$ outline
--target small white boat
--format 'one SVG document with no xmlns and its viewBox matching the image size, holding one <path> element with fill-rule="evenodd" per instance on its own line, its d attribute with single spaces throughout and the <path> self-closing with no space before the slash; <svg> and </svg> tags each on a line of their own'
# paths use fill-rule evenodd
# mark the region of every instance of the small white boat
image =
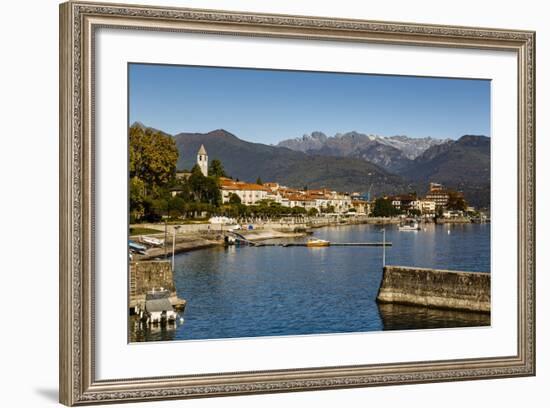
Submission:
<svg viewBox="0 0 550 408">
<path fill-rule="evenodd" d="M 141 238 L 142 242 L 152 246 L 160 246 L 164 245 L 164 239 L 160 239 L 152 237 L 146 236 L 142 236 Z"/>
<path fill-rule="evenodd" d="M 148 323 L 174 323 L 178 317 L 178 313 L 174 309 L 170 300 L 170 292 L 162 288 L 156 291 L 154 289 L 146 293 L 145 303 L 143 308 L 140 312 L 140 317 Z"/>
<path fill-rule="evenodd" d="M 398 227 L 399 231 L 417 231 L 421 229 L 418 223 L 416 222 L 409 224 L 401 225 Z"/>
<path fill-rule="evenodd" d="M 325 240 L 321 239 L 309 239 L 306 244 L 307 247 L 325 247 L 330 245 L 330 241 Z"/>
</svg>

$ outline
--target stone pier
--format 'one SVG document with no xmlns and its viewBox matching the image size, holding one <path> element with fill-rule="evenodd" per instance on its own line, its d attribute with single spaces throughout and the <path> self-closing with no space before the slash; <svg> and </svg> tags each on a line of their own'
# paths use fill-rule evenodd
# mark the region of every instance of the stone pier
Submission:
<svg viewBox="0 0 550 408">
<path fill-rule="evenodd" d="M 129 291 L 129 307 L 131 311 L 137 306 L 144 303 L 146 293 L 154 289 L 158 290 L 161 288 L 168 290 L 170 293 L 170 301 L 173 307 L 177 309 L 184 309 L 186 301 L 178 298 L 173 279 L 173 275 L 170 262 L 166 261 L 137 261 L 135 262 L 130 262 Z"/>
<path fill-rule="evenodd" d="M 377 299 L 378 302 L 404 304 L 438 308 L 490 313 L 491 302 L 490 295 L 491 273 L 455 271 L 399 266 L 385 266 L 383 276 Z"/>
</svg>

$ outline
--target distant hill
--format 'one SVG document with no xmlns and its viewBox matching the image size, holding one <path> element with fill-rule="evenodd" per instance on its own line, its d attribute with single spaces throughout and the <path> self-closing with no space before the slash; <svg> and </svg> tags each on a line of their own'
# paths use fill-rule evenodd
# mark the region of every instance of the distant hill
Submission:
<svg viewBox="0 0 550 408">
<path fill-rule="evenodd" d="M 326 188 L 342 191 L 368 191 L 372 184 L 371 194 L 379 194 L 406 191 L 408 187 L 400 176 L 390 173 L 379 166 L 361 159 L 308 154 L 283 147 L 247 142 L 222 129 L 206 133 L 181 133 L 174 136 L 180 155 L 177 169 L 190 169 L 196 162 L 196 154 L 201 144 L 205 146 L 210 160 L 216 158 L 221 160 L 228 174 L 241 180 L 254 181 L 259 177 L 265 181 L 274 181 L 291 187 Z"/>
<path fill-rule="evenodd" d="M 464 192 L 468 201 L 475 206 L 488 207 L 490 203 L 490 138 L 485 136 L 466 135 L 455 141 L 449 141 L 443 144 L 431 147 L 419 156 L 406 167 L 399 172 L 403 177 L 425 189 L 430 181 L 437 182 Z"/>
<path fill-rule="evenodd" d="M 281 141 L 278 146 L 287 147 L 293 150 L 300 151 L 307 153 L 327 156 L 350 157 L 359 158 L 376 164 L 391 172 L 397 172 L 409 166 L 413 160 L 430 147 L 445 143 L 449 139 L 435 139 L 430 137 L 420 138 L 411 138 L 404 136 L 383 137 L 375 135 L 367 135 L 354 131 L 329 137 L 321 132 L 314 132 L 309 135 L 305 135 L 300 138 L 290 139 Z"/>
</svg>

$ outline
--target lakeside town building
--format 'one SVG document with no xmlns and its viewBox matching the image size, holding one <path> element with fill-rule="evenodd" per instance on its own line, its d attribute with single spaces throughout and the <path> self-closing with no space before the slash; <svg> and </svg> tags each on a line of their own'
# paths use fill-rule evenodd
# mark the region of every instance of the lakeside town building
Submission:
<svg viewBox="0 0 550 408">
<path fill-rule="evenodd" d="M 238 196 L 242 204 L 249 205 L 254 205 L 263 200 L 266 200 L 268 195 L 268 189 L 261 185 L 237 181 L 226 178 L 221 178 L 220 181 L 222 196 L 222 202 L 226 203 L 230 202 L 230 197 L 234 194 Z"/>
<path fill-rule="evenodd" d="M 329 208 L 332 208 L 334 213 L 344 214 L 357 205 L 361 210 L 362 213 L 366 213 L 366 205 L 359 206 L 360 202 L 354 205 L 349 194 L 332 191 L 327 189 L 311 190 L 299 190 L 282 186 L 277 183 L 266 183 L 261 185 L 239 181 L 235 181 L 227 178 L 220 178 L 220 185 L 222 193 L 222 203 L 229 203 L 233 194 L 238 196 L 242 204 L 249 205 L 254 205 L 264 200 L 272 201 L 288 208 L 301 207 L 305 208 L 306 210 L 315 209 L 319 212 L 325 211 Z"/>
<path fill-rule="evenodd" d="M 463 198 L 462 193 L 458 192 L 452 192 L 449 190 L 444 188 L 443 184 L 435 183 L 430 183 L 429 190 L 426 196 L 426 200 L 434 201 L 436 205 L 436 209 L 443 208 L 447 206 L 449 199 L 451 193 L 453 193 L 462 198 Z"/>
<path fill-rule="evenodd" d="M 418 208 L 420 211 L 422 215 L 429 217 L 434 217 L 436 214 L 436 202 L 427 198 L 418 201 Z"/>
<path fill-rule="evenodd" d="M 374 207 L 374 201 L 370 201 L 358 192 L 338 192 L 324 188 L 318 189 L 298 189 L 286 187 L 276 182 L 268 182 L 261 184 L 238 181 L 225 177 L 220 177 L 220 186 L 223 204 L 229 203 L 233 194 L 238 197 L 242 205 L 255 205 L 266 201 L 273 202 L 288 208 L 301 207 L 307 210 L 316 209 L 320 214 L 329 211 L 336 214 L 345 214 L 370 215 Z M 446 189 L 442 184 L 432 182 L 429 186 L 429 190 L 425 197 L 418 197 L 415 193 L 384 197 L 390 200 L 393 207 L 404 213 L 414 211 L 424 217 L 434 217 L 440 209 L 446 209 L 451 194 L 464 198 L 462 193 Z M 208 156 L 205 148 L 202 144 L 197 154 L 197 164 L 204 176 L 208 176 Z M 175 176 L 181 178 L 188 178 L 191 173 L 181 172 Z M 172 195 L 178 194 L 178 189 L 173 189 Z M 473 211 L 473 206 L 467 209 Z"/>
</svg>

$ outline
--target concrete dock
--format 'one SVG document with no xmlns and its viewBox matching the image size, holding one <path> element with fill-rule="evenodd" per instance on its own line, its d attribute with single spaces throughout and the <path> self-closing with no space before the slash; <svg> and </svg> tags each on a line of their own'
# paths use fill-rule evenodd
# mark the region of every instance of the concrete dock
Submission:
<svg viewBox="0 0 550 408">
<path fill-rule="evenodd" d="M 490 313 L 491 307 L 491 273 L 442 270 L 424 268 L 397 266 L 385 266 L 383 270 L 383 277 L 377 298 L 377 302 L 415 305 L 429 307 Z"/>
</svg>

